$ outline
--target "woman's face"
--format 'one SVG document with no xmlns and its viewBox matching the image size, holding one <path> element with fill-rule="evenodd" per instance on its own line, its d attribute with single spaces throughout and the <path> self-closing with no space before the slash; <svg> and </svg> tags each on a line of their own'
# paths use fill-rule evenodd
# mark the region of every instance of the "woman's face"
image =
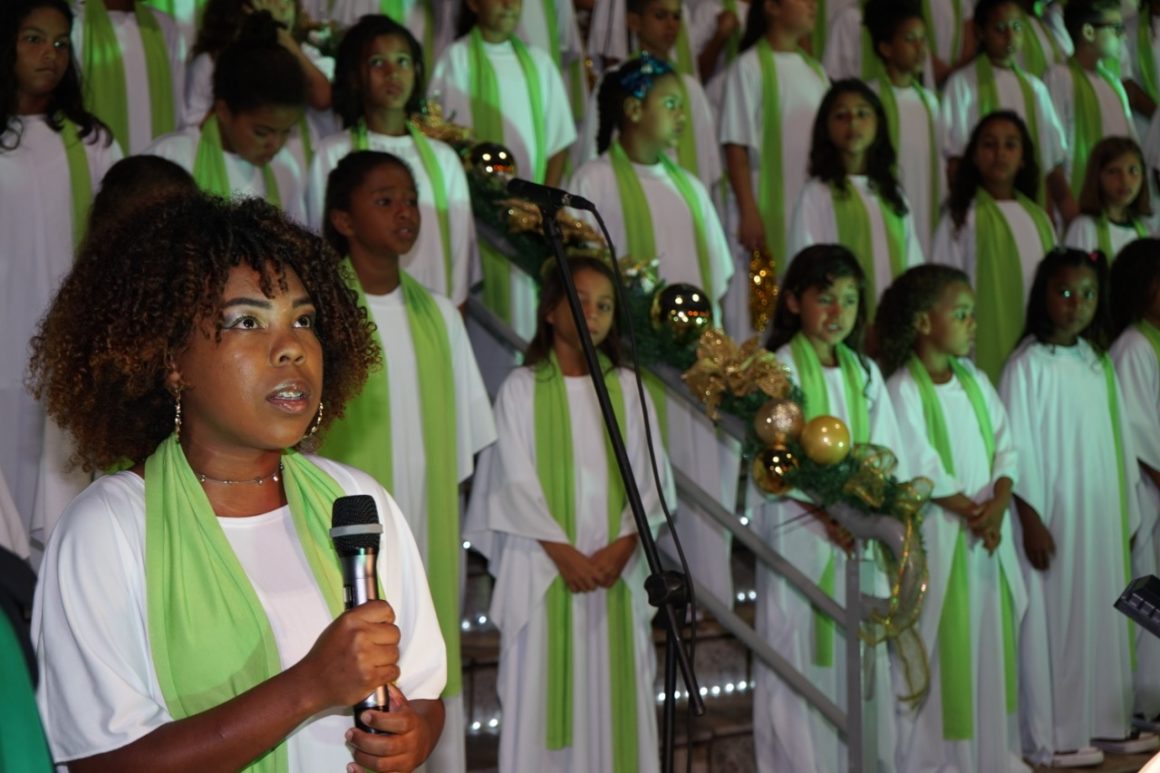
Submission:
<svg viewBox="0 0 1160 773">
<path fill-rule="evenodd" d="M 323 349 L 315 331 L 316 307 L 295 271 L 287 269 L 284 292 L 273 277 L 272 298 L 263 295 L 259 274 L 246 265 L 232 268 L 222 295 L 220 341 L 215 321 L 201 320 L 185 350 L 177 357 L 169 384 L 180 386 L 183 412 L 181 438 L 213 453 L 280 450 L 296 445 L 308 431 L 319 408 L 323 386 Z"/>
<path fill-rule="evenodd" d="M 21 22 L 17 31 L 15 73 L 16 89 L 21 96 L 37 99 L 49 97 L 60 83 L 69 68 L 71 47 L 69 22 L 67 18 L 54 8 L 39 7 L 32 10 Z"/>
<path fill-rule="evenodd" d="M 410 45 L 403 37 L 396 35 L 382 35 L 374 39 L 367 48 L 362 74 L 366 107 L 372 109 L 403 110 L 410 99 L 414 90 L 416 77 L 416 64 Z"/>
</svg>

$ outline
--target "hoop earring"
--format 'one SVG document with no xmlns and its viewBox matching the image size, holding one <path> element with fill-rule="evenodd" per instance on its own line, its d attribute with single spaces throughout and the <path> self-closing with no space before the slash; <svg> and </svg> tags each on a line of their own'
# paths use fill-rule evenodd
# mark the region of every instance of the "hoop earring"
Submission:
<svg viewBox="0 0 1160 773">
<path fill-rule="evenodd" d="M 320 427 L 323 417 L 324 405 L 322 401 L 320 400 L 318 411 L 316 419 L 306 437 L 310 437 L 314 436 Z"/>
<path fill-rule="evenodd" d="M 182 423 L 181 389 L 177 389 L 174 394 L 175 403 L 174 434 L 179 440 Z"/>
</svg>

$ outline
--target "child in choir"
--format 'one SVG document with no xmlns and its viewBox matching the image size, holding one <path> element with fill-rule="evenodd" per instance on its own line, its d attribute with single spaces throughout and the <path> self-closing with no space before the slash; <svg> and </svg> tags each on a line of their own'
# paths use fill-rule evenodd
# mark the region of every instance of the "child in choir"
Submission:
<svg viewBox="0 0 1160 773">
<path fill-rule="evenodd" d="M 931 242 L 940 212 L 944 191 L 941 153 L 943 129 L 938 95 L 922 86 L 918 77 L 924 62 L 928 39 L 926 26 L 921 13 L 921 6 L 913 0 L 871 0 L 866 7 L 866 17 L 875 54 L 881 58 L 885 72 L 883 77 L 869 84 L 880 97 L 886 116 L 891 143 L 896 152 L 899 180 L 911 208 L 914 228 L 924 255 L 931 255 Z"/>
<path fill-rule="evenodd" d="M 576 7 L 572 0 L 532 0 L 523 3 L 516 35 L 528 44 L 548 52 L 564 79 L 574 120 L 579 123 L 590 92 L 585 60 L 587 56 L 584 38 L 577 20 Z"/>
<path fill-rule="evenodd" d="M 697 61 L 700 79 L 708 87 L 717 75 L 726 72 L 740 52 L 740 45 L 744 32 L 743 25 L 748 13 L 750 3 L 745 0 L 700 0 L 692 9 L 692 17 L 689 22 L 692 29 L 710 31 L 708 35 L 697 35 L 703 41 L 697 55 Z"/>
<path fill-rule="evenodd" d="M 789 257 L 786 238 L 792 213 L 806 179 L 810 129 L 829 82 L 819 62 L 802 52 L 798 41 L 815 29 L 815 4 L 806 0 L 772 0 L 750 5 L 740 55 L 726 74 L 719 138 L 722 145 L 733 198 L 726 210 L 727 228 L 741 246 L 734 257 L 738 275 L 747 275 L 751 257 L 758 252 L 777 262 L 780 275 Z M 748 282 L 735 282 L 726 305 L 733 318 L 725 323 L 737 338 L 747 338 L 751 328 L 748 312 Z"/>
<path fill-rule="evenodd" d="M 1132 76 L 1125 79 L 1123 83 L 1133 109 L 1133 117 L 1138 138 L 1147 137 L 1150 122 L 1160 98 L 1160 28 L 1160 0 L 1141 0 L 1138 13 L 1127 21 L 1126 40 L 1129 60 L 1134 64 Z"/>
<path fill-rule="evenodd" d="M 969 0 L 926 0 L 922 5 L 934 81 L 940 88 L 952 72 L 974 56 L 977 48 L 976 31 L 971 21 L 974 3 Z"/>
<path fill-rule="evenodd" d="M 793 259 L 782 282 L 771 335 L 766 345 L 789 369 L 791 378 L 804 392 L 806 421 L 820 415 L 833 415 L 847 423 L 854 443 L 872 442 L 893 449 L 899 456 L 898 478 L 909 478 L 909 468 L 894 412 L 879 367 L 861 353 L 866 326 L 866 279 L 860 263 L 845 246 L 819 243 L 804 250 Z M 829 617 L 817 612 L 808 599 L 772 572 L 758 571 L 756 632 L 841 707 L 845 705 L 846 685 L 844 642 Z M 754 737 L 758 770 L 767 773 L 786 771 L 845 771 L 847 751 L 830 724 L 770 670 L 758 666 L 754 702 Z M 753 518 L 762 538 L 840 604 L 844 602 L 846 560 L 853 560 L 854 538 L 835 519 L 796 492 L 767 504 Z M 886 647 L 880 646 L 874 650 L 875 668 L 874 700 L 862 708 L 876 715 L 879 766 L 894 770 L 895 731 L 893 691 Z M 883 590 L 886 576 L 875 572 L 873 593 Z"/>
<path fill-rule="evenodd" d="M 405 514 L 423 557 L 448 655 L 448 682 L 443 694 L 446 716 L 443 736 L 430 761 L 434 770 L 465 770 L 465 722 L 459 642 L 461 613 L 459 572 L 461 547 L 458 486 L 473 473 L 473 455 L 497 438 L 489 402 L 460 314 L 450 301 L 427 290 L 400 268 L 400 257 L 411 250 L 421 229 L 417 185 L 408 167 L 400 158 L 376 151 L 357 151 L 341 159 L 328 178 L 325 232 L 327 240 L 343 259 L 342 272 L 376 326 L 384 367 L 372 372 L 367 383 L 324 439 L 320 453 L 368 472 L 391 493 Z"/>
<path fill-rule="evenodd" d="M 836 82 L 823 100 L 814 123 L 809 161 L 810 179 L 801 192 L 790 228 L 788 247 L 792 253 L 816 243 L 840 243 L 852 251 L 861 264 L 866 278 L 867 315 L 872 314 L 880 295 L 893 279 L 910 267 L 925 262 L 908 203 L 896 176 L 896 155 L 891 141 L 885 112 L 878 96 L 863 82 L 854 79 Z"/>
<path fill-rule="evenodd" d="M 642 44 L 635 32 L 623 25 L 620 20 L 625 19 L 630 0 L 593 0 L 589 29 L 588 49 L 590 54 L 599 60 L 600 69 L 606 69 L 625 61 L 641 48 Z M 666 14 L 670 20 L 676 22 L 676 36 L 663 58 L 669 59 L 680 74 L 699 79 L 699 61 L 696 56 L 703 46 L 703 42 L 713 33 L 709 30 L 702 30 L 695 40 L 691 26 L 694 19 L 690 10 L 697 5 L 681 1 L 676 15 Z"/>
<path fill-rule="evenodd" d="M 41 501 L 49 494 L 40 487 L 46 436 L 52 425 L 24 386 L 29 342 L 60 281 L 73 263 L 74 247 L 84 236 L 90 203 L 107 170 L 121 157 L 121 150 L 106 127 L 85 109 L 79 76 L 69 48 L 73 13 L 65 0 L 18 0 L 0 5 L 0 62 L 11 68 L 0 80 L 0 267 L 0 319 L 6 332 L 0 351 L 0 426 L 7 428 L 0 439 L 0 468 L 22 520 L 23 540 L 33 542 L 34 564 L 39 562 L 50 524 L 33 516 L 46 510 Z M 52 469 L 66 470 L 68 453 L 52 460 Z"/>
<path fill-rule="evenodd" d="M 122 159 L 113 165 L 104 176 L 99 191 L 93 200 L 85 239 L 90 242 L 101 238 L 100 233 L 103 228 L 117 225 L 122 219 L 134 217 L 139 210 L 163 198 L 198 190 L 196 182 L 191 174 L 177 164 L 157 156 L 139 155 Z"/>
<path fill-rule="evenodd" d="M 246 195 L 263 197 L 299 223 L 305 223 L 304 172 L 284 146 L 303 115 L 306 97 L 306 81 L 297 60 L 277 40 L 276 24 L 268 13 L 249 15 L 237 40 L 219 55 L 214 70 L 214 105 L 212 115 L 199 127 L 190 127 L 158 139 L 146 152 L 171 160 L 192 173 L 203 191 L 221 196 Z"/>
<path fill-rule="evenodd" d="M 508 771 L 594 771 L 654 773 L 658 770 L 654 649 L 649 622 L 652 615 L 642 589 L 647 568 L 638 550 L 638 533 L 608 441 L 561 279 L 554 270 L 545 277 L 536 334 L 525 356 L 525 366 L 514 370 L 499 390 L 495 408 L 500 440 L 483 454 L 474 485 L 466 536 L 488 557 L 495 582 L 490 613 L 501 633 L 498 690 L 503 713 L 498 769 Z M 583 257 L 569 263 L 647 516 L 654 532 L 664 521 L 661 498 L 674 503 L 669 465 L 660 448 L 655 409 L 646 395 L 642 406 L 631 370 L 621 366 L 613 275 L 606 263 Z M 645 433 L 649 431 L 659 454 L 660 485 L 654 478 Z"/>
<path fill-rule="evenodd" d="M 397 156 L 407 163 L 415 177 L 419 193 L 419 204 L 426 227 L 420 231 L 414 247 L 401 259 L 408 274 L 426 288 L 461 305 L 466 301 L 475 232 L 467 181 L 459 155 L 447 144 L 427 137 L 409 120 L 423 109 L 426 70 L 422 50 L 414 36 L 403 26 L 384 15 L 366 15 L 346 32 L 338 50 L 334 102 L 344 130 L 325 138 L 319 145 L 308 175 L 307 206 L 311 227 L 323 229 L 327 176 L 343 156 L 354 150 L 378 150 Z"/>
<path fill-rule="evenodd" d="M 877 22 L 860 4 L 848 8 L 836 19 L 830 30 L 830 37 L 826 47 L 826 55 L 823 63 L 830 78 L 836 81 L 851 78 L 857 78 L 868 82 L 884 77 L 884 66 L 873 45 L 869 22 Z M 931 62 L 930 51 L 924 47 L 915 71 L 916 78 L 931 90 L 935 88 L 935 69 Z M 909 0 L 900 0 L 899 4 L 905 6 Z"/>
<path fill-rule="evenodd" d="M 986 116 L 973 131 L 951 189 L 947 208 L 935 236 L 933 254 L 938 261 L 963 269 L 977 290 L 977 332 L 975 350 L 975 364 L 996 383 L 1006 358 L 1018 342 L 1024 321 L 1022 313 L 1036 265 L 1044 253 L 1055 245 L 1055 234 L 1048 214 L 1033 200 L 1039 176 L 1030 135 L 1020 117 L 1013 111 L 999 111 Z"/>
<path fill-rule="evenodd" d="M 685 170 L 697 176 L 705 187 L 711 189 L 720 179 L 722 174 L 721 151 L 718 143 L 715 118 L 704 89 L 695 77 L 680 74 L 677 82 L 686 119 L 684 127 L 675 145 L 667 150 Z M 679 0 L 628 0 L 627 26 L 638 38 L 642 54 L 647 54 L 657 60 L 666 61 L 681 22 Z M 581 126 L 579 139 L 573 150 L 573 161 L 578 167 L 598 156 L 597 137 L 600 124 L 600 106 L 596 97 L 604 78 L 588 102 Z"/>
<path fill-rule="evenodd" d="M 1042 195 L 1038 184 L 1033 198 L 1045 207 L 1049 198 L 1066 223 L 1079 213 L 1066 176 L 1068 153 L 1067 138 L 1043 81 L 1017 68 L 1017 57 L 1023 45 L 1026 21 L 1023 10 L 1014 0 L 977 0 L 973 22 L 980 41 L 980 51 L 972 65 L 965 66 L 949 77 L 942 98 L 943 123 L 946 131 L 943 152 L 948 168 L 948 180 L 954 181 L 958 165 L 965 160 L 965 149 L 972 131 L 979 121 L 993 111 L 1005 109 L 1014 110 L 1027 125 L 1033 144 L 1027 147 L 1037 149 L 1037 166 L 1044 176 Z"/>
<path fill-rule="evenodd" d="M 335 127 L 329 109 L 331 105 L 331 80 L 334 75 L 334 60 L 306 42 L 299 42 L 300 0 L 211 0 L 207 7 L 188 68 L 186 102 L 184 107 L 183 126 L 199 126 L 214 109 L 213 76 L 216 60 L 224 49 L 236 39 L 247 15 L 264 11 L 270 13 L 277 25 L 277 40 L 299 63 L 307 84 L 307 110 L 287 145 L 304 171 L 313 158 L 316 139 L 331 133 Z"/>
<path fill-rule="evenodd" d="M 929 579 L 918 629 L 930 659 L 930 692 L 915 711 L 901 711 L 898 770 L 1022 771 L 1017 729 L 1018 692 L 1016 634 L 1026 606 L 1026 595 L 1007 516 L 1016 470 L 1015 450 L 1005 408 L 990 381 L 968 359 L 975 335 L 974 296 L 965 273 L 949 266 L 932 264 L 909 269 L 886 290 L 874 324 L 881 343 L 879 357 L 902 435 L 918 443 L 927 440 L 925 476 L 934 481 L 932 504 L 926 509 L 922 524 Z"/>
<path fill-rule="evenodd" d="M 184 96 L 186 51 L 177 25 L 171 17 L 139 0 L 86 0 L 77 4 L 77 21 L 72 30 L 73 50 L 81 71 L 87 107 L 109 127 L 126 155 L 139 153 L 155 139 L 178 128 L 181 124 Z"/>
<path fill-rule="evenodd" d="M 1021 705 L 1024 753 L 1033 763 L 1069 767 L 1102 762 L 1100 747 L 1115 753 L 1137 753 L 1158 747 L 1156 736 L 1130 737 L 1133 700 L 1132 670 L 1135 646 L 1131 624 L 1107 602 L 1118 597 L 1131 577 L 1129 544 L 1141 521 L 1136 492 L 1138 472 L 1124 401 L 1112 363 L 1105 352 L 1111 330 L 1106 261 L 1102 254 L 1063 248 L 1050 251 L 1037 267 L 1028 305 L 1023 341 L 1006 364 L 999 387 L 1010 418 L 1018 456 L 1018 473 L 1014 492 L 1023 572 L 1030 602 L 1020 644 Z"/>
<path fill-rule="evenodd" d="M 1149 189 L 1145 183 L 1143 154 L 1138 144 L 1128 137 L 1107 137 L 1096 144 L 1089 156 L 1085 178 L 1080 195 L 1080 207 L 1082 214 L 1071 223 L 1063 241 L 1066 246 L 1086 251 L 1098 249 L 1111 261 L 1128 243 L 1148 236 L 1152 214 Z"/>
<path fill-rule="evenodd" d="M 454 38 L 454 22 L 460 3 L 446 0 L 304 0 L 303 4 L 314 18 L 327 20 L 344 29 L 354 26 L 366 15 L 385 15 L 407 28 L 422 44 L 425 72 L 430 72 L 439 58 Z"/>
<path fill-rule="evenodd" d="M 472 126 L 476 139 L 503 144 L 515 157 L 518 177 L 556 187 L 562 179 L 568 150 L 577 137 L 562 76 L 547 52 L 524 44 L 514 33 L 519 20 L 522 0 L 466 0 L 467 20 L 475 19 L 468 33 L 451 44 L 436 64 L 429 88 L 431 98 L 441 103 L 445 115 Z M 512 267 L 508 259 L 482 240 L 479 245 L 482 262 L 485 303 L 527 341 L 536 327 L 536 288 L 534 280 Z"/>
<path fill-rule="evenodd" d="M 1091 149 L 1104 137 L 1114 136 L 1135 138 L 1135 129 L 1127 96 L 1117 74 L 1112 72 L 1105 63 L 1108 58 L 1118 63 L 1124 26 L 1119 0 L 1071 0 L 1064 11 L 1065 21 L 1075 47 L 1075 53 L 1066 64 L 1058 64 L 1050 68 L 1045 76 L 1045 81 L 1060 120 L 1066 131 L 1070 153 L 1065 167 L 1073 195 L 1079 198 Z"/>
<path fill-rule="evenodd" d="M 1018 58 L 1020 66 L 1027 72 L 1042 80 L 1052 65 L 1065 64 L 1074 52 L 1074 46 L 1065 26 L 1063 12 L 1063 3 L 1056 0 L 1018 0 L 1024 13 L 1023 42 Z"/>
</svg>

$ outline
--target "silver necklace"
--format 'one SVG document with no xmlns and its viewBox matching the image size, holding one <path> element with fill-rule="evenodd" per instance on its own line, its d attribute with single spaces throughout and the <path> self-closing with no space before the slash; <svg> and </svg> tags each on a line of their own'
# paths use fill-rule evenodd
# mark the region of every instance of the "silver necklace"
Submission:
<svg viewBox="0 0 1160 773">
<path fill-rule="evenodd" d="M 242 484 L 252 484 L 263 485 L 268 479 L 275 483 L 280 482 L 283 466 L 280 461 L 277 470 L 269 474 L 250 479 L 235 480 L 214 478 L 202 473 L 195 472 L 196 477 L 200 483 L 214 483 L 227 485 Z"/>
</svg>

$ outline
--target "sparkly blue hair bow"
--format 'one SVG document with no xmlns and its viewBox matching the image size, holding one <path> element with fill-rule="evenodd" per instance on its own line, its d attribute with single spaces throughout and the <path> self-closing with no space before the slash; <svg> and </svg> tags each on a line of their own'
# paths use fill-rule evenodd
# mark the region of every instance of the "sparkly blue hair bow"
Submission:
<svg viewBox="0 0 1160 773">
<path fill-rule="evenodd" d="M 642 52 L 637 60 L 631 60 L 618 69 L 618 83 L 623 90 L 637 99 L 644 99 L 656 79 L 675 72 L 669 63 L 646 52 Z M 633 68 L 634 62 L 639 60 L 639 67 Z"/>
</svg>

